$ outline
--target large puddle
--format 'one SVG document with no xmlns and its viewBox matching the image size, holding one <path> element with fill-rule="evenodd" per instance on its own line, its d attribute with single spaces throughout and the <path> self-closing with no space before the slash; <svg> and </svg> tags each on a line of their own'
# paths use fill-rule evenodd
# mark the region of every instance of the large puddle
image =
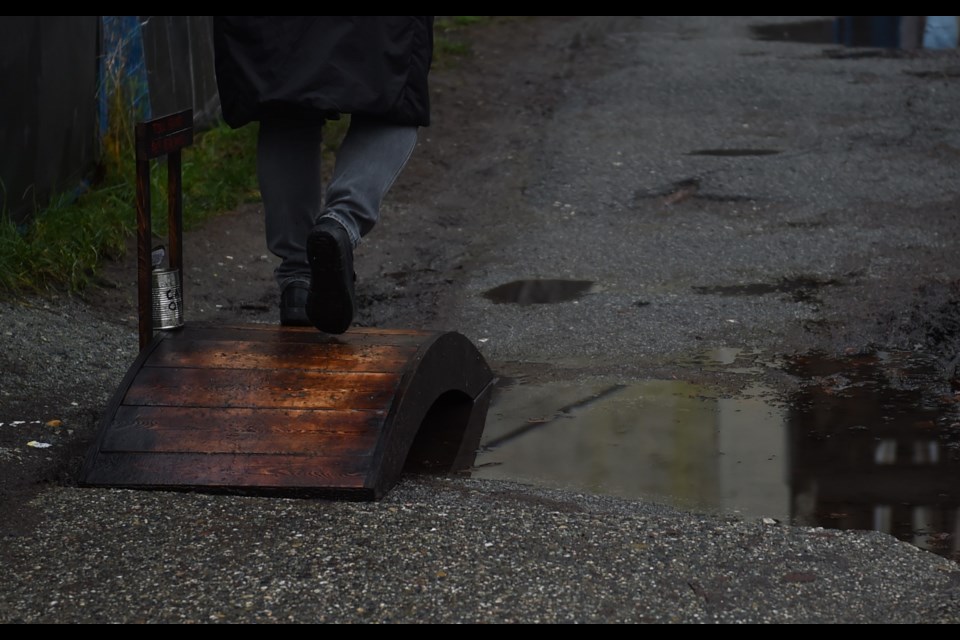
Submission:
<svg viewBox="0 0 960 640">
<path fill-rule="evenodd" d="M 776 364 L 802 381 L 802 389 L 786 400 L 759 386 L 735 397 L 725 397 L 709 389 L 679 380 L 647 380 L 629 384 L 613 383 L 536 385 L 502 381 L 493 398 L 473 476 L 673 504 L 682 508 L 778 519 L 791 524 L 882 531 L 936 553 L 960 560 L 960 426 L 957 422 L 958 395 L 944 390 L 931 362 L 912 354 L 880 353 L 842 359 L 814 355 Z M 749 375 L 757 370 L 737 349 L 705 353 L 697 364 Z"/>
</svg>

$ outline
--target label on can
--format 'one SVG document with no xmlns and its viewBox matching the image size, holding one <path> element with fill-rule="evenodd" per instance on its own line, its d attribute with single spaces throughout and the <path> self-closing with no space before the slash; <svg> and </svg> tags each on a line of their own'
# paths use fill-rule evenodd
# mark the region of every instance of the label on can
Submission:
<svg viewBox="0 0 960 640">
<path fill-rule="evenodd" d="M 183 326 L 182 292 L 179 269 L 156 269 L 152 271 L 153 283 L 153 323 L 155 329 L 174 329 Z"/>
</svg>

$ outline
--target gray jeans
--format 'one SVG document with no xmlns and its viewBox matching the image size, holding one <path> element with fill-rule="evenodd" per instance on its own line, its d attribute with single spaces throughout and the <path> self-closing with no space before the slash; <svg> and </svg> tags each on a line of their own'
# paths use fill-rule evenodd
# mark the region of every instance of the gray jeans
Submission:
<svg viewBox="0 0 960 640">
<path fill-rule="evenodd" d="M 275 270 L 276 281 L 281 288 L 293 280 L 310 281 L 310 271 L 306 253 L 307 235 L 320 216 L 332 216 L 346 228 L 354 247 L 379 221 L 382 200 L 410 158 L 417 141 L 418 128 L 351 118 L 351 124 L 337 154 L 332 178 L 324 196 L 321 174 L 322 125 L 303 121 L 267 120 L 260 122 L 257 153 L 258 177 L 265 216 L 266 241 L 268 249 L 282 260 Z"/>
</svg>

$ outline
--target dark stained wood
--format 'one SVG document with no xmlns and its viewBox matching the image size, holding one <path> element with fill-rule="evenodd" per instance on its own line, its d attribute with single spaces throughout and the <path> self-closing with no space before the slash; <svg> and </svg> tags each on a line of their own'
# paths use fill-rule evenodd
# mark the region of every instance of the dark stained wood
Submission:
<svg viewBox="0 0 960 640">
<path fill-rule="evenodd" d="M 274 324 L 222 325 L 214 325 L 206 323 L 192 323 L 190 337 L 199 340 L 244 341 L 250 342 L 267 341 L 277 343 L 312 344 L 321 345 L 332 344 L 394 346 L 418 349 L 424 341 L 432 338 L 434 334 L 418 331 L 403 331 L 385 332 L 353 327 L 348 333 L 335 336 L 322 333 L 311 327 L 284 327 Z"/>
<path fill-rule="evenodd" d="M 403 347 L 383 345 L 337 343 L 299 343 L 261 340 L 256 342 L 244 341 L 173 339 L 163 341 L 148 365 L 158 367 L 199 367 L 215 369 L 264 369 L 271 368 L 312 370 L 317 371 L 342 371 L 393 373 L 402 368 L 416 351 L 415 347 Z"/>
<path fill-rule="evenodd" d="M 448 392 L 434 403 L 423 420 L 407 455 L 403 468 L 405 472 L 429 473 L 468 470 L 476 459 L 492 391 L 492 384 L 488 384 L 474 399 L 459 392 Z"/>
<path fill-rule="evenodd" d="M 352 329 L 342 336 L 328 337 L 311 329 L 258 325 L 213 326 L 187 324 L 176 332 L 158 332 L 138 356 L 110 403 L 82 472 L 82 485 L 215 491 L 373 500 L 383 497 L 398 481 L 403 472 L 441 472 L 466 469 L 473 464 L 485 420 L 493 376 L 479 352 L 461 333 Z"/>
<path fill-rule="evenodd" d="M 122 406 L 117 412 L 100 447 L 103 452 L 227 453 L 272 454 L 321 454 L 325 456 L 351 456 L 372 455 L 386 415 L 382 411 L 243 409 Z"/>
<path fill-rule="evenodd" d="M 193 142 L 193 109 L 188 109 L 135 125 L 136 171 L 136 195 L 138 255 L 138 329 L 140 350 L 145 349 L 152 339 L 154 332 L 152 309 L 152 220 L 150 190 L 150 161 L 166 154 L 168 174 L 168 267 L 182 273 L 182 195 L 181 150 Z M 181 278 L 181 301 L 182 295 L 184 278 Z"/>
<path fill-rule="evenodd" d="M 149 121 L 140 122 L 135 125 L 135 141 L 137 160 L 149 160 L 172 154 L 192 144 L 193 138 L 193 114 L 192 109 L 188 109 L 155 118 Z"/>
<path fill-rule="evenodd" d="M 367 457 L 332 457 L 287 455 L 140 453 L 101 453 L 97 464 L 86 479 L 88 484 L 128 487 L 194 488 L 199 487 L 221 488 L 230 487 L 262 488 L 260 489 L 323 487 L 335 490 L 350 489 L 365 489 L 365 480 L 371 460 Z"/>
<path fill-rule="evenodd" d="M 407 461 L 412 445 L 431 410 L 438 406 L 435 419 L 428 421 L 428 428 L 419 439 L 419 451 L 430 451 L 434 459 L 429 468 L 445 467 L 454 471 L 453 463 L 470 466 L 474 460 L 481 436 L 482 425 L 471 419 L 476 409 L 486 414 L 485 400 L 479 406 L 473 401 L 478 398 L 485 399 L 494 379 L 482 356 L 470 342 L 459 333 L 449 332 L 436 335 L 433 339 L 425 342 L 405 372 L 386 424 L 391 432 L 380 439 L 374 465 L 380 472 L 374 489 L 377 496 L 382 496 L 397 481 Z"/>
<path fill-rule="evenodd" d="M 182 192 L 181 169 L 181 152 L 179 147 L 169 152 L 167 157 L 168 181 L 168 266 L 183 275 L 182 244 Z M 192 111 L 188 111 L 181 114 L 183 123 L 189 122 L 188 131 L 190 138 L 185 144 L 192 142 Z M 184 286 L 186 278 L 180 277 L 180 301 L 184 300 Z"/>
<path fill-rule="evenodd" d="M 192 109 L 136 125 L 139 353 L 110 402 L 82 468 L 80 485 L 310 495 L 378 500 L 397 483 L 403 470 L 458 470 L 470 467 L 475 458 L 489 401 L 493 375 L 475 347 L 462 334 L 403 329 L 353 328 L 344 335 L 330 336 L 309 328 L 256 324 L 222 326 L 186 323 L 178 330 L 154 332 L 152 308 L 152 225 L 150 207 L 150 161 L 166 154 L 168 166 L 168 267 L 183 274 L 181 152 L 193 139 Z"/>
<path fill-rule="evenodd" d="M 396 391 L 399 377 L 395 374 L 346 372 L 335 375 L 310 371 L 272 370 L 162 368 L 146 366 L 131 385 L 123 401 L 124 405 L 201 407 L 298 408 L 373 410 L 388 405 Z"/>
<path fill-rule="evenodd" d="M 136 167 L 136 192 L 137 238 L 138 253 L 137 257 L 138 273 L 138 329 L 140 349 L 144 349 L 153 337 L 151 259 L 152 227 L 150 211 L 150 171 L 149 160 L 137 160 Z"/>
</svg>

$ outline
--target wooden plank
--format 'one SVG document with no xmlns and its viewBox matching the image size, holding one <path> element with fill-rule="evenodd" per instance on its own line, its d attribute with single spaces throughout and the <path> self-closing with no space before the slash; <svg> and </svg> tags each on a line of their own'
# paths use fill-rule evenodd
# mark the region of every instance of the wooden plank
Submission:
<svg viewBox="0 0 960 640">
<path fill-rule="evenodd" d="M 244 342 L 217 340 L 180 339 L 162 341 L 147 365 L 155 367 L 187 367 L 215 369 L 237 368 L 242 369 L 295 369 L 325 371 L 376 372 L 385 373 L 399 371 L 417 350 L 413 347 L 375 345 L 327 344 L 311 344 L 280 342 Z"/>
<path fill-rule="evenodd" d="M 282 327 L 276 324 L 266 323 L 222 324 L 221 323 L 195 323 L 196 328 L 215 329 L 240 329 L 254 331 L 289 332 L 313 334 L 327 337 L 331 339 L 355 337 L 388 337 L 392 336 L 411 337 L 421 341 L 425 338 L 437 335 L 439 332 L 406 328 L 386 328 L 353 326 L 346 333 L 335 336 L 322 333 L 312 327 Z"/>
<path fill-rule="evenodd" d="M 130 386 L 123 400 L 123 405 L 199 407 L 376 410 L 388 408 L 399 383 L 399 375 L 382 373 L 342 373 L 334 374 L 304 371 L 279 370 L 216 370 L 144 367 Z"/>
<path fill-rule="evenodd" d="M 192 144 L 193 138 L 193 113 L 192 108 L 144 122 L 135 124 L 136 152 L 138 160 L 148 160 L 172 153 Z"/>
<path fill-rule="evenodd" d="M 445 394 L 436 401 L 423 419 L 405 460 L 404 471 L 425 473 L 440 471 L 447 472 L 467 470 L 475 463 L 493 385 L 492 381 L 473 399 L 456 394 Z"/>
<path fill-rule="evenodd" d="M 372 454 L 385 417 L 385 412 L 338 411 L 334 410 L 223 409 L 168 407 L 124 407 L 118 410 L 100 447 L 105 452 L 222 453 L 273 454 L 311 454 L 327 456 L 359 456 Z"/>
<path fill-rule="evenodd" d="M 139 159 L 136 164 L 136 193 L 138 265 L 138 324 L 139 346 L 141 351 L 145 350 L 153 340 L 154 332 L 152 314 L 152 276 L 151 245 L 153 237 L 152 230 L 150 166 L 148 159 Z"/>
<path fill-rule="evenodd" d="M 144 486 L 188 488 L 243 487 L 274 488 L 298 488 L 319 487 L 339 489 L 363 489 L 370 462 L 369 457 L 336 457 L 281 455 L 262 455 L 150 453 L 109 453 L 101 452 L 87 482 L 91 484 L 109 484 L 115 486 L 135 487 Z"/>
<path fill-rule="evenodd" d="M 175 332 L 161 332 L 140 355 L 111 402 L 93 453 L 87 457 L 83 485 L 254 493 L 269 495 L 314 495 L 352 499 L 379 499 L 396 484 L 402 471 L 444 471 L 467 467 L 473 462 L 488 403 L 492 374 L 478 351 L 463 335 L 401 330 L 352 331 L 334 338 L 313 330 L 269 325 L 188 325 Z"/>
<path fill-rule="evenodd" d="M 344 334 L 334 336 L 322 333 L 311 327 L 284 327 L 273 324 L 217 325 L 198 323 L 190 323 L 180 330 L 168 333 L 167 339 L 176 340 L 189 339 L 256 342 L 263 341 L 303 344 L 338 344 L 400 346 L 418 347 L 429 334 L 417 331 L 399 331 L 385 332 L 356 329 L 352 328 Z"/>
<path fill-rule="evenodd" d="M 421 459 L 416 464 L 436 469 L 468 463 L 451 444 L 444 445 L 443 440 L 478 438 L 482 425 L 471 418 L 477 408 L 485 415 L 487 404 L 471 406 L 493 379 L 492 373 L 480 353 L 461 333 L 448 332 L 423 343 L 421 350 L 404 373 L 394 403 L 386 420 L 384 436 L 380 438 L 372 467 L 377 473 L 374 483 L 376 495 L 382 495 L 397 482 L 412 450 L 434 458 L 428 463 Z M 476 450 L 467 452 L 475 456 Z"/>
</svg>

